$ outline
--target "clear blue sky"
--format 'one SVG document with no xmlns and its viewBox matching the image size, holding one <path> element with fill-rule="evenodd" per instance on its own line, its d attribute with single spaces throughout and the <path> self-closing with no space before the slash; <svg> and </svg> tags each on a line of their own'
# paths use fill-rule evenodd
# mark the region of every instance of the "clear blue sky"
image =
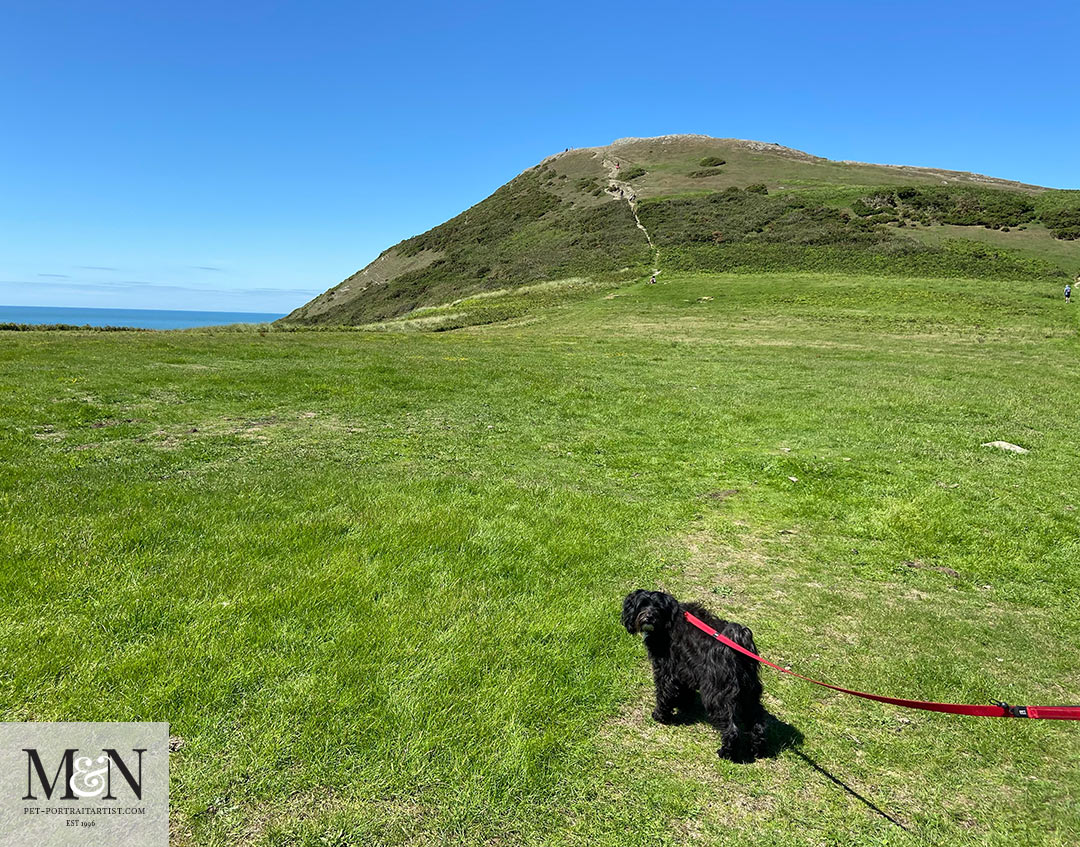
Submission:
<svg viewBox="0 0 1080 847">
<path fill-rule="evenodd" d="M 540 3 L 138 0 L 1 0 L 0 25 L 0 304 L 287 311 L 355 271 L 392 243 L 444 221 L 552 152 L 634 136 L 687 132 L 773 141 L 832 158 L 972 170 L 1057 187 L 1080 188 L 1080 13 L 1075 2 L 880 2 Z"/>
</svg>

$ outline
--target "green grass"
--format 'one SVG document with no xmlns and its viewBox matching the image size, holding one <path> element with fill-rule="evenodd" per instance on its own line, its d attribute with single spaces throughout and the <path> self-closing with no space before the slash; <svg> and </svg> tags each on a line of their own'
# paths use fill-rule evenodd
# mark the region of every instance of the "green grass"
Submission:
<svg viewBox="0 0 1080 847">
<path fill-rule="evenodd" d="M 342 332 L 12 333 L 0 338 L 0 717 L 7 720 L 166 720 L 187 743 L 171 760 L 174 843 L 182 845 L 509 844 L 522 845 L 1075 844 L 1080 837 L 1080 735 L 1075 724 L 955 718 L 861 702 L 764 671 L 767 705 L 795 746 L 747 767 L 720 761 L 708 726 L 660 727 L 649 721 L 650 676 L 641 645 L 619 628 L 620 598 L 632 587 L 663 587 L 752 625 L 764 655 L 812 675 L 883 693 L 943 700 L 1080 703 L 1080 570 L 1075 403 L 1078 317 L 1053 284 L 807 275 L 671 276 L 659 284 L 600 289 L 578 284 L 503 295 L 515 320 L 439 333 Z M 997 438 L 1031 449 L 1022 457 L 979 446 Z"/>
<path fill-rule="evenodd" d="M 996 249 L 1006 250 L 1023 257 L 1053 264 L 1071 278 L 1080 272 L 1080 241 L 1055 239 L 1042 224 L 1029 224 L 1023 229 L 1013 228 L 1007 232 L 985 228 L 938 225 L 905 230 L 905 235 L 932 246 L 939 246 L 949 240 L 963 239 L 985 243 Z"/>
</svg>

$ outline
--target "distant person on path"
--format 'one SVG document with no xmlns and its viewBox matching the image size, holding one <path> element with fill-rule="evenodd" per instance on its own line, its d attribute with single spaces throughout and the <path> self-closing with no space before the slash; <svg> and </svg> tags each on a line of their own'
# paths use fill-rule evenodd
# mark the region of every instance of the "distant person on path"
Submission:
<svg viewBox="0 0 1080 847">
<path fill-rule="evenodd" d="M 1070 284 L 1067 283 L 1064 290 L 1065 303 L 1071 303 L 1071 293 L 1072 289 Z M 1077 278 L 1078 283 L 1080 283 L 1080 277 Z"/>
<path fill-rule="evenodd" d="M 652 275 L 650 280 L 650 284 L 656 284 L 656 274 Z"/>
</svg>

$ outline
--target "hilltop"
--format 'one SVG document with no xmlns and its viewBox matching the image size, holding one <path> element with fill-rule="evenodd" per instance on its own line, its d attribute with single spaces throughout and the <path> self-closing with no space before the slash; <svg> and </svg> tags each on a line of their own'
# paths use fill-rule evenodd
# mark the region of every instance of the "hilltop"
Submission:
<svg viewBox="0 0 1080 847">
<path fill-rule="evenodd" d="M 387 249 L 376 260 L 283 319 L 286 324 L 354 325 L 388 320 L 477 294 L 573 277 L 612 283 L 634 280 L 657 270 L 732 272 L 835 270 L 876 275 L 906 274 L 1007 280 L 1060 277 L 1080 270 L 1080 194 L 970 173 L 919 167 L 833 161 L 773 143 L 692 135 L 672 135 L 653 138 L 622 138 L 606 146 L 568 150 L 549 157 L 510 181 L 484 200 L 441 225 Z"/>
</svg>

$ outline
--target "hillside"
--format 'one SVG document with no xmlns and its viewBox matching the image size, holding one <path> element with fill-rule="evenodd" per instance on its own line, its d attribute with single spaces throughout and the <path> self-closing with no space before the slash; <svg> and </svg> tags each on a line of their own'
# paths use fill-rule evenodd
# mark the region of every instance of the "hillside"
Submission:
<svg viewBox="0 0 1080 847">
<path fill-rule="evenodd" d="M 387 249 L 372 263 L 284 318 L 284 324 L 352 325 L 384 321 L 481 293 L 573 277 L 612 283 L 634 280 L 655 270 L 737 272 L 830 270 L 882 275 L 961 276 L 990 279 L 1043 279 L 1075 273 L 1080 265 L 1080 192 L 1054 190 L 975 174 L 927 168 L 831 161 L 776 144 L 690 135 L 621 140 L 604 147 L 569 150 L 547 158 L 453 219 Z"/>
</svg>

